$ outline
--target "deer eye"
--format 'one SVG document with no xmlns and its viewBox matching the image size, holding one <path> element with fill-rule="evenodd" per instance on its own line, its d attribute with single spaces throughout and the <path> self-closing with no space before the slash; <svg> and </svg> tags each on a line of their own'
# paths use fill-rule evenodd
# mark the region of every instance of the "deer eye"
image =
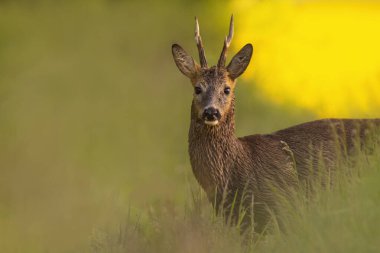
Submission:
<svg viewBox="0 0 380 253">
<path fill-rule="evenodd" d="M 224 89 L 224 93 L 227 95 L 229 95 L 231 90 L 230 87 L 227 87 Z"/>
<path fill-rule="evenodd" d="M 199 94 L 203 91 L 202 90 L 200 87 L 197 86 L 194 88 L 195 94 L 199 95 L 197 94 Z"/>
</svg>

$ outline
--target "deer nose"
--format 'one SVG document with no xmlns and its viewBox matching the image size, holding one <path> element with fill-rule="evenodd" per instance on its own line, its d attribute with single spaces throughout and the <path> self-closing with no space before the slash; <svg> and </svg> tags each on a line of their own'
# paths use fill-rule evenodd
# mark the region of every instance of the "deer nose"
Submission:
<svg viewBox="0 0 380 253">
<path fill-rule="evenodd" d="M 206 120 L 212 121 L 219 120 L 221 118 L 221 114 L 220 114 L 219 110 L 215 109 L 217 108 L 211 107 L 209 107 L 205 109 L 203 115 Z"/>
</svg>

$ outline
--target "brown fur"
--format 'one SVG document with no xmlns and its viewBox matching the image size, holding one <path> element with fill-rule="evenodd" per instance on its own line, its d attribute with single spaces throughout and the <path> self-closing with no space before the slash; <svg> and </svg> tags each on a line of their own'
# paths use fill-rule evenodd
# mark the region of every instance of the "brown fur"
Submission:
<svg viewBox="0 0 380 253">
<path fill-rule="evenodd" d="M 173 44 L 172 50 L 175 63 L 183 74 L 189 77 L 194 87 L 200 89 L 200 93 L 195 92 L 191 109 L 191 120 L 189 134 L 189 152 L 191 165 L 196 178 L 217 210 L 222 212 L 228 217 L 232 213 L 233 223 L 238 219 L 240 205 L 249 212 L 245 217 L 246 223 L 253 218 L 256 225 L 254 229 L 261 231 L 267 223 L 271 212 L 276 213 L 280 207 L 279 199 L 283 197 L 289 199 L 294 191 L 298 189 L 299 183 L 303 184 L 307 183 L 320 174 L 319 168 L 324 167 L 329 179 L 339 162 L 353 156 L 356 150 L 364 147 L 368 138 L 374 130 L 380 128 L 380 119 L 368 119 L 362 120 L 348 119 L 331 119 L 319 120 L 302 124 L 265 135 L 253 135 L 240 138 L 235 137 L 234 105 L 235 103 L 234 90 L 237 77 L 242 74 L 248 65 L 251 57 L 253 48 L 249 43 L 241 49 L 233 58 L 228 66 L 206 67 L 201 68 L 179 45 Z M 220 112 L 221 117 L 216 125 L 207 125 L 203 116 L 204 109 L 211 106 Z M 226 87 L 231 89 L 231 93 L 224 93 Z"/>
<path fill-rule="evenodd" d="M 234 132 L 234 100 L 224 122 L 214 127 L 208 126 L 198 119 L 193 106 L 189 136 L 189 151 L 191 163 L 195 177 L 206 192 L 209 199 L 215 206 L 217 211 L 222 208 L 227 212 L 223 213 L 228 217 L 234 197 L 236 198 L 235 207 L 233 211 L 235 219 L 237 218 L 240 201 L 245 198 L 244 208 L 253 211 L 257 230 L 261 230 L 269 218 L 267 208 L 275 209 L 277 193 L 273 191 L 273 187 L 278 187 L 282 195 L 290 195 L 298 183 L 297 174 L 294 168 L 293 160 L 285 143 L 281 142 L 280 138 L 274 135 L 254 135 L 236 139 Z M 249 209 L 253 198 L 253 210 Z"/>
<path fill-rule="evenodd" d="M 277 198 L 283 196 L 290 197 L 298 187 L 299 182 L 303 183 L 315 176 L 322 158 L 327 169 L 332 169 L 337 166 L 341 155 L 353 155 L 355 150 L 355 141 L 359 139 L 364 144 L 365 132 L 373 126 L 380 127 L 380 119 L 369 120 L 339 119 L 327 119 L 310 122 L 295 126 L 266 135 L 253 135 L 240 138 L 236 138 L 234 132 L 235 128 L 234 119 L 234 99 L 224 122 L 214 127 L 207 126 L 199 119 L 193 105 L 189 135 L 189 151 L 191 164 L 195 177 L 206 192 L 209 199 L 214 205 L 216 209 L 224 208 L 228 217 L 234 197 L 237 192 L 234 214 L 236 218 L 238 214 L 237 206 L 239 206 L 244 193 L 246 200 L 243 206 L 249 210 L 253 198 L 253 213 L 257 231 L 261 231 L 270 217 L 269 209 L 276 212 L 278 207 Z"/>
</svg>

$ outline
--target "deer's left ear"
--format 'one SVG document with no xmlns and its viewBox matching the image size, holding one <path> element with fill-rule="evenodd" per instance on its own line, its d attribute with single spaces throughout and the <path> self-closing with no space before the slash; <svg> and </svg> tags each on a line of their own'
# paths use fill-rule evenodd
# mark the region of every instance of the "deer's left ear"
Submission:
<svg viewBox="0 0 380 253">
<path fill-rule="evenodd" d="M 227 67 L 227 72 L 228 70 L 230 76 L 233 80 L 240 76 L 246 69 L 248 66 L 253 52 L 253 48 L 252 44 L 246 44 L 232 59 L 228 66 Z"/>
<path fill-rule="evenodd" d="M 196 74 L 199 67 L 198 66 L 195 62 L 191 56 L 189 56 L 183 48 L 177 44 L 173 44 L 172 47 L 172 52 L 174 60 L 179 70 L 186 76 L 190 78 L 191 78 Z"/>
</svg>

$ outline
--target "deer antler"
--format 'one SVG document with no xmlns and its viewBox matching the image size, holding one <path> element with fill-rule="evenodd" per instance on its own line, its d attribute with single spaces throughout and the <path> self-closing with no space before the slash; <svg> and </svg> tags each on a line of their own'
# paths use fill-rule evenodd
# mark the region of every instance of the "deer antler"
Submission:
<svg viewBox="0 0 380 253">
<path fill-rule="evenodd" d="M 224 45 L 218 62 L 218 67 L 224 67 L 225 65 L 226 58 L 227 52 L 228 49 L 232 40 L 234 32 L 234 22 L 233 15 L 231 15 L 229 33 L 227 37 L 226 37 L 224 41 Z"/>
<path fill-rule="evenodd" d="M 199 54 L 200 62 L 202 68 L 207 68 L 207 61 L 205 55 L 204 48 L 202 42 L 202 41 L 199 30 L 199 25 L 197 17 L 195 17 L 195 21 L 196 25 L 195 30 L 195 39 L 197 46 Z"/>
</svg>

